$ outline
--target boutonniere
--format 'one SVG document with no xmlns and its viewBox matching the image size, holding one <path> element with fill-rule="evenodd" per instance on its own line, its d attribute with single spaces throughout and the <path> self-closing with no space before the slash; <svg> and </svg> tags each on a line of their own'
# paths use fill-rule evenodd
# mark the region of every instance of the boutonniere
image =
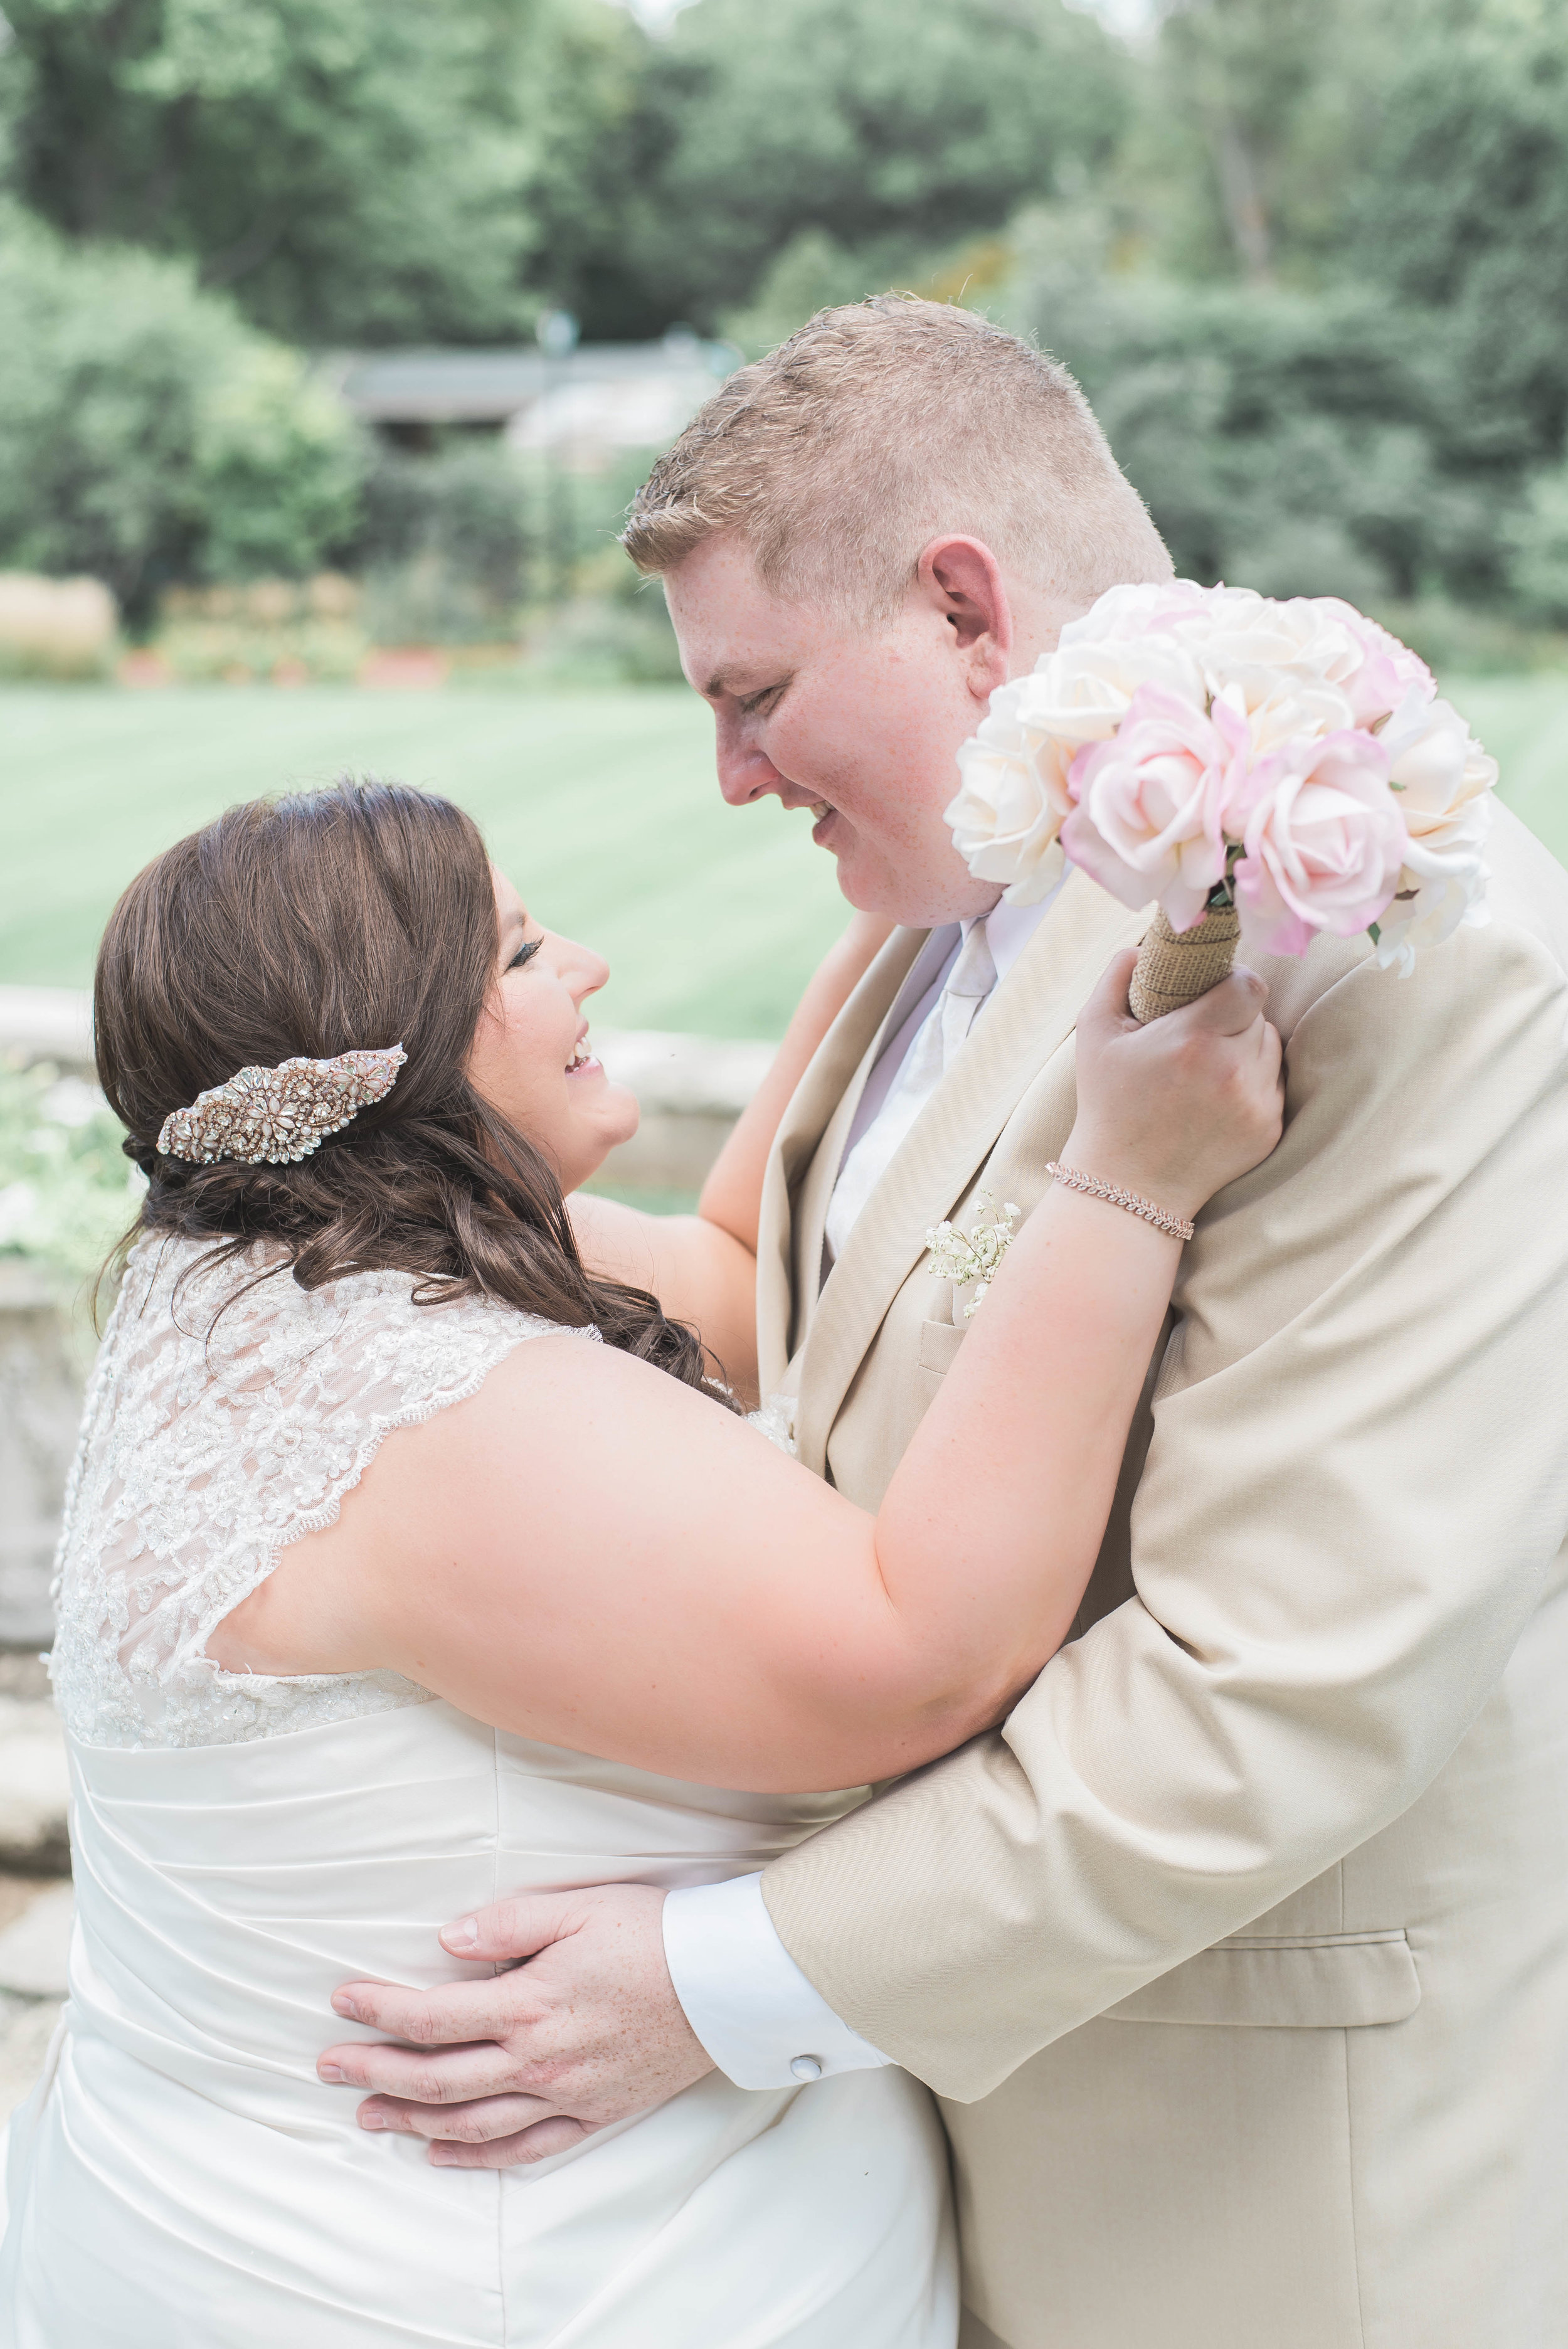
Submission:
<svg viewBox="0 0 1568 2349">
<path fill-rule="evenodd" d="M 933 1256 L 931 1275 L 961 1288 L 975 1284 L 975 1294 L 964 1308 L 964 1319 L 972 1318 L 983 1302 L 1008 1247 L 1016 1236 L 1013 1227 L 1022 1210 L 1014 1203 L 1006 1203 L 997 1215 L 992 1195 L 983 1190 L 975 1194 L 977 1218 L 967 1237 L 947 1219 L 927 1232 L 926 1244 Z"/>
</svg>

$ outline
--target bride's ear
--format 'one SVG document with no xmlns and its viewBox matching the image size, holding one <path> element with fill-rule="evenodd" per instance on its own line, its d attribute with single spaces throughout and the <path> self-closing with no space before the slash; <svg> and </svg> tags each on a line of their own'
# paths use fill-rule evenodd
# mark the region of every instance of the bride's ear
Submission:
<svg viewBox="0 0 1568 2349">
<path fill-rule="evenodd" d="M 983 704 L 1007 678 L 1014 636 L 1013 616 L 999 564 L 992 550 L 977 538 L 954 534 L 933 540 L 922 553 L 917 567 L 918 583 L 944 615 L 955 649 L 963 659 L 969 690 L 975 700 Z"/>
</svg>

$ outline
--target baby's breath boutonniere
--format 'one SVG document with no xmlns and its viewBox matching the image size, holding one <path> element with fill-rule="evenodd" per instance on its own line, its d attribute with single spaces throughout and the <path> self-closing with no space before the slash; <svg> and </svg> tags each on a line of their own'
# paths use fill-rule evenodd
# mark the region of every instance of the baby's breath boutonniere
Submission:
<svg viewBox="0 0 1568 2349">
<path fill-rule="evenodd" d="M 966 1320 L 977 1311 L 1015 1236 L 1014 1226 L 1021 1212 L 1015 1203 L 1006 1203 L 998 1216 L 992 1195 L 982 1190 L 975 1195 L 978 1217 L 967 1237 L 947 1219 L 927 1232 L 927 1246 L 932 1254 L 931 1277 L 949 1281 L 960 1288 L 975 1284 L 975 1294 L 963 1309 Z"/>
</svg>

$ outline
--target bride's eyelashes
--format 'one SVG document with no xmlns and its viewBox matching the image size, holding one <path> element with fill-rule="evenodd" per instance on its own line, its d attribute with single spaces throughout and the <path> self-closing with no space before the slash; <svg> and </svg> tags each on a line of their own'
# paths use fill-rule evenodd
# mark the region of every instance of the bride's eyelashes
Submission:
<svg viewBox="0 0 1568 2349">
<path fill-rule="evenodd" d="M 507 967 L 508 972 L 521 968 L 540 949 L 543 943 L 542 939 L 525 940 Z"/>
</svg>

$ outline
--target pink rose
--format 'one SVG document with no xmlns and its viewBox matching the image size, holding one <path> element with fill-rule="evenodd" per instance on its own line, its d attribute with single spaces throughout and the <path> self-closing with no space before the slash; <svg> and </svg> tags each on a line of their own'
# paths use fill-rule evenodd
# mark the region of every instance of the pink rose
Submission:
<svg viewBox="0 0 1568 2349">
<path fill-rule="evenodd" d="M 1343 730 L 1318 740 L 1292 745 L 1253 771 L 1243 837 L 1246 854 L 1234 870 L 1234 890 L 1242 916 L 1243 945 L 1255 953 L 1301 955 L 1319 930 L 1352 936 L 1377 920 L 1393 896 L 1407 848 L 1406 827 L 1388 781 L 1388 754 L 1377 738 L 1359 730 Z"/>
<path fill-rule="evenodd" d="M 1158 897 L 1174 929 L 1186 930 L 1202 918 L 1209 892 L 1224 876 L 1226 859 L 1225 819 L 1244 802 L 1248 732 L 1244 717 L 1221 703 L 1208 716 L 1186 699 L 1151 685 L 1136 691 L 1113 739 L 1084 746 L 1068 770 L 1068 791 L 1077 803 L 1063 823 L 1060 841 L 1068 857 L 1110 892 L 1136 909 Z"/>
<path fill-rule="evenodd" d="M 1450 703 L 1411 691 L 1381 730 L 1378 738 L 1388 757 L 1391 786 L 1400 794 L 1400 808 L 1408 832 L 1414 839 L 1440 832 L 1471 802 L 1494 789 L 1498 779 L 1498 765 L 1471 736 L 1467 723 Z"/>
<path fill-rule="evenodd" d="M 1412 692 L 1429 702 L 1436 693 L 1436 683 L 1427 665 L 1397 637 L 1343 601 L 1333 597 L 1315 599 L 1318 609 L 1339 623 L 1354 638 L 1362 657 L 1358 667 L 1336 680 L 1350 700 L 1357 727 L 1370 727 L 1399 708 Z"/>
</svg>

